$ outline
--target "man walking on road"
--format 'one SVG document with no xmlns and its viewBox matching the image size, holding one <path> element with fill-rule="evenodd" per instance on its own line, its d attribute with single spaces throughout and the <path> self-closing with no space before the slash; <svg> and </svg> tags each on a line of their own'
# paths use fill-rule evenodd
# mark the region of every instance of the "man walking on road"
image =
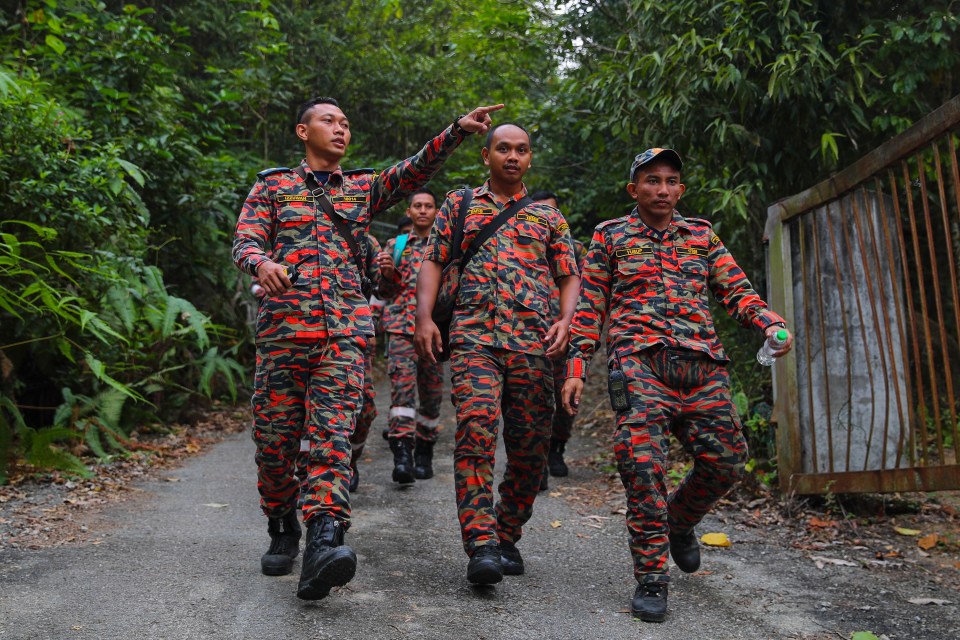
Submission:
<svg viewBox="0 0 960 640">
<path fill-rule="evenodd" d="M 570 472 L 564 459 L 565 447 L 571 436 L 575 417 L 562 409 L 561 391 L 565 378 L 565 360 L 561 358 L 553 361 L 553 371 L 555 395 L 555 404 L 547 462 L 547 467 L 540 484 L 540 492 L 549 489 L 549 476 L 566 477 Z M 542 202 L 559 210 L 559 200 L 553 192 L 542 190 L 532 194 L 531 198 L 536 202 Z M 560 318 L 560 303 L 559 288 L 552 287 L 550 299 L 550 318 Z M 585 255 L 585 247 L 581 241 L 571 236 L 577 261 L 578 275 L 582 269 Z"/>
<path fill-rule="evenodd" d="M 686 188 L 681 182 L 682 161 L 674 150 L 654 148 L 637 155 L 630 169 L 627 191 L 637 204 L 629 215 L 605 222 L 596 227 L 584 266 L 582 291 L 571 329 L 571 342 L 562 396 L 565 409 L 573 415 L 578 407 L 589 363 L 596 350 L 606 318 L 610 318 L 607 343 L 611 403 L 616 413 L 614 452 L 627 499 L 627 524 L 637 586 L 632 602 L 632 613 L 643 621 L 660 622 L 665 619 L 669 578 L 667 552 L 682 571 L 692 573 L 700 567 L 699 545 L 694 528 L 745 472 L 746 444 L 731 396 L 725 354 L 714 329 L 707 296 L 711 292 L 735 320 L 768 336 L 785 326 L 782 318 L 768 309 L 706 220 L 682 217 L 674 208 Z M 664 474 L 670 432 L 694 459 L 693 467 L 673 494 L 667 496 Z M 792 347 L 792 336 L 778 354 L 786 353 Z"/>
<path fill-rule="evenodd" d="M 419 358 L 434 362 L 434 351 L 442 348 L 441 334 L 431 317 L 437 297 L 443 266 L 467 252 L 474 257 L 461 265 L 460 287 L 450 329 L 452 396 L 458 418 L 454 459 L 456 497 L 464 548 L 470 557 L 466 577 L 473 584 L 492 584 L 501 581 L 503 575 L 519 575 L 525 568 L 516 545 L 530 516 L 544 468 L 553 408 L 552 358 L 560 357 L 566 348 L 568 328 L 575 306 L 579 280 L 568 226 L 557 209 L 529 200 L 523 180 L 532 156 L 529 134 L 516 124 L 502 124 L 490 129 L 482 156 L 490 171 L 488 181 L 479 188 L 451 192 L 442 206 L 428 244 L 418 280 L 415 344 Z M 493 475 L 498 423 L 502 411 L 507 464 L 499 490 L 500 500 L 494 508 Z M 560 288 L 562 318 L 549 318 L 549 292 L 555 281 Z M 452 246 L 457 226 L 462 225 L 462 240 L 457 248 Z M 474 242 L 485 229 L 489 239 Z"/>
<path fill-rule="evenodd" d="M 257 277 L 266 294 L 260 305 L 257 324 L 257 364 L 253 404 L 258 486 L 272 544 L 260 562 L 263 572 L 275 575 L 289 573 L 299 549 L 300 528 L 295 512 L 298 490 L 294 469 L 304 428 L 309 441 L 307 491 L 301 513 L 308 530 L 297 596 L 314 601 L 354 578 L 357 557 L 343 539 L 350 522 L 350 436 L 355 426 L 364 378 L 364 349 L 373 329 L 368 298 L 371 292 L 365 270 L 364 239 L 372 218 L 427 182 L 468 134 L 488 131 L 491 113 L 503 106 L 480 107 L 459 118 L 412 157 L 379 173 L 366 169 L 346 171 L 339 165 L 352 139 L 349 121 L 333 98 L 316 98 L 304 104 L 297 115 L 296 133 L 305 146 L 306 158 L 294 169 L 280 168 L 261 171 L 243 206 L 235 232 L 233 258 L 239 268 Z"/>
<path fill-rule="evenodd" d="M 437 441 L 443 382 L 443 364 L 418 358 L 413 342 L 416 308 L 416 281 L 437 213 L 436 196 L 424 187 L 410 195 L 406 215 L 413 221 L 413 230 L 387 242 L 385 249 L 396 260 L 395 283 L 399 291 L 394 299 L 385 306 L 383 312 L 383 327 L 387 337 L 388 374 L 391 386 L 391 402 L 388 437 L 394 456 L 393 480 L 402 484 L 432 478 L 434 474 L 432 465 L 434 445 Z"/>
</svg>

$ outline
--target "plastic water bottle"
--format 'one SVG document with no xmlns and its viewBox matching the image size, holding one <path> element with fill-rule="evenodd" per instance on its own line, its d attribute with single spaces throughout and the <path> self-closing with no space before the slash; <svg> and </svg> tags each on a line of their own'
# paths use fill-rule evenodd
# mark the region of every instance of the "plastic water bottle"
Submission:
<svg viewBox="0 0 960 640">
<path fill-rule="evenodd" d="M 756 357 L 758 363 L 764 366 L 772 366 L 776 358 L 773 354 L 781 348 L 787 341 L 789 334 L 785 329 L 780 329 L 766 339 L 761 347 L 758 351 Z"/>
</svg>

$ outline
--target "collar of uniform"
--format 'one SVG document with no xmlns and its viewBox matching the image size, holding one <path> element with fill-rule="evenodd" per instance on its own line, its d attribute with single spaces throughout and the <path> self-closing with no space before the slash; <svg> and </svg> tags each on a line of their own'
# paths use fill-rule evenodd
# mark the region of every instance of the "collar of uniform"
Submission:
<svg viewBox="0 0 960 640">
<path fill-rule="evenodd" d="M 474 198 L 481 196 L 486 197 L 495 202 L 498 200 L 490 189 L 489 184 L 489 179 L 484 182 L 482 186 L 474 190 Z M 507 206 L 527 195 L 527 190 L 525 184 L 522 184 L 521 191 L 510 198 L 507 202 L 503 203 L 503 206 Z"/>
<path fill-rule="evenodd" d="M 660 235 L 646 224 L 639 215 L 638 209 L 635 206 L 629 217 L 630 223 L 633 229 L 642 234 L 657 239 L 661 239 Z M 664 232 L 662 238 L 665 238 L 674 235 L 677 229 L 689 230 L 689 225 L 685 219 L 675 209 L 670 224 Z"/>
<path fill-rule="evenodd" d="M 329 174 L 327 182 L 334 181 L 338 184 L 342 184 L 343 180 L 343 171 L 342 166 L 338 165 L 337 169 Z M 306 159 L 303 159 L 300 164 L 305 171 L 309 173 L 314 173 L 307 163 Z"/>
</svg>

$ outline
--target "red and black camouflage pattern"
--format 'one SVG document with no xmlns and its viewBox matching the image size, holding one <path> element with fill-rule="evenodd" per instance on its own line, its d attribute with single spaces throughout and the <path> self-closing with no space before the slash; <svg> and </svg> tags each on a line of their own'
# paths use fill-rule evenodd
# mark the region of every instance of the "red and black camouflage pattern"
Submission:
<svg viewBox="0 0 960 640">
<path fill-rule="evenodd" d="M 551 440 L 565 443 L 571 438 L 575 418 L 563 409 L 561 393 L 566 376 L 565 358 L 552 361 L 555 393 L 555 408 L 552 421 Z M 555 320 L 560 319 L 560 295 L 559 288 L 554 286 L 551 291 L 550 307 L 551 311 L 551 317 Z M 572 237 L 577 263 L 578 273 L 582 271 L 586 254 L 586 246 L 578 239 Z"/>
<path fill-rule="evenodd" d="M 355 428 L 349 439 L 352 449 L 351 461 L 355 462 L 362 454 L 371 427 L 378 414 L 375 402 L 376 396 L 373 374 L 373 358 L 376 351 L 376 338 L 371 338 L 364 353 L 364 380 L 362 390 L 362 403 Z"/>
<path fill-rule="evenodd" d="M 303 501 L 303 520 L 308 523 L 315 516 L 329 514 L 348 525 L 350 517 L 349 492 L 351 449 L 349 439 L 355 426 L 364 380 L 363 359 L 367 339 L 362 336 L 333 336 L 322 340 L 269 341 L 258 345 L 256 378 L 253 399 L 254 425 L 252 435 L 257 448 L 255 454 L 262 511 L 269 517 L 280 517 L 296 506 L 299 489 L 295 470 L 301 439 L 308 440 L 306 494 Z"/>
<path fill-rule="evenodd" d="M 458 424 L 454 457 L 455 484 L 459 518 L 464 548 L 470 556 L 478 547 L 498 541 L 515 542 L 520 540 L 523 526 L 530 518 L 546 462 L 553 405 L 553 383 L 551 361 L 544 356 L 479 345 L 459 343 L 451 348 L 452 399 L 455 406 Z M 500 499 L 494 507 L 493 482 L 498 423 L 502 413 L 503 435 L 507 461 L 503 478 L 498 487 Z"/>
<path fill-rule="evenodd" d="M 389 420 L 389 437 L 400 438 L 416 438 L 435 443 L 438 436 L 438 420 L 442 398 L 443 374 L 443 363 L 430 363 L 419 359 L 414 349 L 412 338 L 415 329 L 416 299 L 416 283 L 427 245 L 428 240 L 410 232 L 396 268 L 394 278 L 398 284 L 398 294 L 385 305 L 382 318 L 383 326 L 389 337 L 387 348 L 388 364 L 388 373 L 391 383 L 391 414 Z M 387 242 L 385 250 L 392 254 L 396 243 L 395 237 Z"/>
<path fill-rule="evenodd" d="M 384 306 L 382 317 L 383 329 L 385 333 L 412 336 L 415 330 L 416 300 L 416 283 L 429 238 L 422 238 L 411 232 L 408 237 L 399 261 L 395 266 L 394 278 L 397 291 L 397 295 Z M 392 255 L 396 244 L 396 237 L 387 241 L 384 250 Z"/>
<path fill-rule="evenodd" d="M 418 357 L 415 351 L 412 335 L 395 333 L 389 335 L 387 348 L 388 374 L 391 384 L 391 413 L 389 419 L 389 438 L 415 438 L 435 443 L 439 434 L 438 421 L 441 407 L 443 386 L 443 362 L 431 363 Z"/>
<path fill-rule="evenodd" d="M 707 221 L 691 218 L 684 218 L 676 212 L 662 239 L 643 223 L 635 208 L 630 215 L 597 225 L 584 266 L 579 303 L 572 326 L 567 377 L 584 377 L 587 364 L 594 354 L 608 311 L 610 324 L 607 340 L 608 354 L 615 350 L 622 355 L 660 344 L 683 347 L 704 353 L 716 360 L 726 363 L 727 359 L 715 330 L 707 295 L 712 293 L 729 314 L 741 324 L 762 331 L 783 319 L 768 309 Z"/>
<path fill-rule="evenodd" d="M 603 223 L 596 228 L 582 273 L 580 301 L 572 324 L 566 377 L 585 377 L 608 313 L 610 319 L 607 342 L 608 368 L 620 363 L 626 376 L 631 407 L 617 415 L 614 450 L 627 498 L 627 523 L 636 579 L 640 582 L 668 582 L 667 560 L 669 532 L 687 533 L 742 475 L 748 449 L 731 399 L 725 354 L 716 333 L 707 298 L 710 292 L 740 324 L 761 331 L 783 319 L 768 309 L 706 220 L 681 217 L 676 211 L 662 237 L 645 225 L 635 208 L 630 215 Z M 693 467 L 674 495 L 667 496 L 664 480 L 669 432 L 695 459 Z"/>
<path fill-rule="evenodd" d="M 740 422 L 729 391 L 729 375 L 723 364 L 699 352 L 658 347 L 620 357 L 632 403 L 631 408 L 617 415 L 613 449 L 627 499 L 626 519 L 636 579 L 640 582 L 668 582 L 668 536 L 671 530 L 685 533 L 694 527 L 743 475 L 748 453 Z M 694 464 L 674 493 L 668 497 L 665 478 L 670 432 L 693 458 Z"/>
<path fill-rule="evenodd" d="M 458 418 L 454 459 L 457 502 L 464 547 L 469 556 L 480 546 L 499 540 L 513 543 L 520 539 L 523 524 L 529 519 L 545 465 L 553 410 L 553 383 L 551 362 L 545 355 L 544 337 L 555 320 L 550 316 L 549 297 L 557 279 L 578 274 L 569 228 L 560 211 L 543 203 L 531 203 L 508 220 L 481 247 L 460 275 L 460 288 L 450 330 L 452 396 Z M 473 199 L 463 223 L 464 237 L 460 251 L 466 251 L 480 230 L 505 208 L 526 195 L 525 187 L 505 204 L 497 202 L 487 183 L 473 190 Z M 453 216 L 460 210 L 460 190 L 449 193 L 438 213 L 424 258 L 446 266 L 452 255 Z M 504 477 L 499 487 L 500 500 L 495 509 L 492 483 L 498 423 L 501 412 L 504 420 L 504 441 L 508 459 Z"/>
<path fill-rule="evenodd" d="M 261 497 L 261 508 L 269 518 L 283 515 L 296 505 L 299 492 L 304 522 L 320 514 L 330 514 L 348 525 L 350 516 L 349 497 L 350 462 L 353 456 L 351 442 L 356 439 L 357 415 L 361 407 L 375 412 L 373 401 L 365 402 L 359 397 L 353 398 L 354 391 L 362 389 L 364 397 L 373 394 L 372 382 L 364 375 L 373 362 L 363 360 L 375 338 L 355 335 L 314 339 L 272 340 L 258 342 L 253 402 L 254 423 L 253 438 L 257 446 L 258 487 Z M 367 275 L 378 295 L 388 297 L 395 295 L 395 284 L 381 277 L 377 262 L 371 258 L 381 249 L 373 235 L 365 234 L 360 241 L 370 259 L 367 263 Z M 345 485 L 342 465 L 345 454 L 347 464 Z M 307 451 L 301 452 L 300 440 L 307 441 Z M 290 485 L 300 486 L 291 494 Z M 291 448 L 296 441 L 296 452 Z"/>
<path fill-rule="evenodd" d="M 233 261 L 245 272 L 256 276 L 258 265 L 271 255 L 278 264 L 293 265 L 305 260 L 300 267 L 301 276 L 291 290 L 279 296 L 264 298 L 257 320 L 257 342 L 302 338 L 313 339 L 327 336 L 374 335 L 371 310 L 361 291 L 359 274 L 348 245 L 313 199 L 299 175 L 291 169 L 281 168 L 260 173 L 243 206 L 236 228 L 233 249 Z M 325 189 L 337 214 L 346 220 L 360 247 L 374 217 L 428 182 L 463 138 L 449 128 L 426 144 L 418 154 L 378 174 L 369 169 L 346 171 L 339 169 L 330 175 Z M 311 171 L 304 161 L 300 164 L 306 172 Z"/>
<path fill-rule="evenodd" d="M 520 210 L 484 243 L 460 277 L 460 290 L 451 323 L 450 344 L 473 344 L 540 355 L 545 355 L 544 336 L 555 321 L 550 314 L 549 298 L 556 279 L 578 274 L 569 228 L 558 209 L 537 201 Z M 450 260 L 453 229 L 452 218 L 459 209 L 461 190 L 449 192 L 437 215 L 424 258 L 445 266 Z M 463 252 L 467 249 L 477 233 L 505 207 L 526 195 L 525 188 L 507 203 L 497 203 L 486 183 L 473 191 L 473 199 L 464 222 Z"/>
</svg>

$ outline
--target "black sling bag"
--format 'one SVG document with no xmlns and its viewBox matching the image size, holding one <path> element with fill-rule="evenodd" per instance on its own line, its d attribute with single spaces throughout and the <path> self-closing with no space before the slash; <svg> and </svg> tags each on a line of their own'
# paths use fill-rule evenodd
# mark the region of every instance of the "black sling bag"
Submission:
<svg viewBox="0 0 960 640">
<path fill-rule="evenodd" d="M 358 270 L 361 286 L 361 291 L 365 299 L 369 299 L 372 293 L 372 282 L 368 279 L 364 255 L 344 219 L 335 212 L 332 204 L 323 188 L 318 184 L 315 175 L 306 173 L 302 165 L 295 169 L 296 173 L 304 180 L 314 200 L 315 208 L 318 204 L 337 231 L 346 242 L 351 252 Z M 367 263 L 372 256 L 367 256 Z"/>
</svg>

